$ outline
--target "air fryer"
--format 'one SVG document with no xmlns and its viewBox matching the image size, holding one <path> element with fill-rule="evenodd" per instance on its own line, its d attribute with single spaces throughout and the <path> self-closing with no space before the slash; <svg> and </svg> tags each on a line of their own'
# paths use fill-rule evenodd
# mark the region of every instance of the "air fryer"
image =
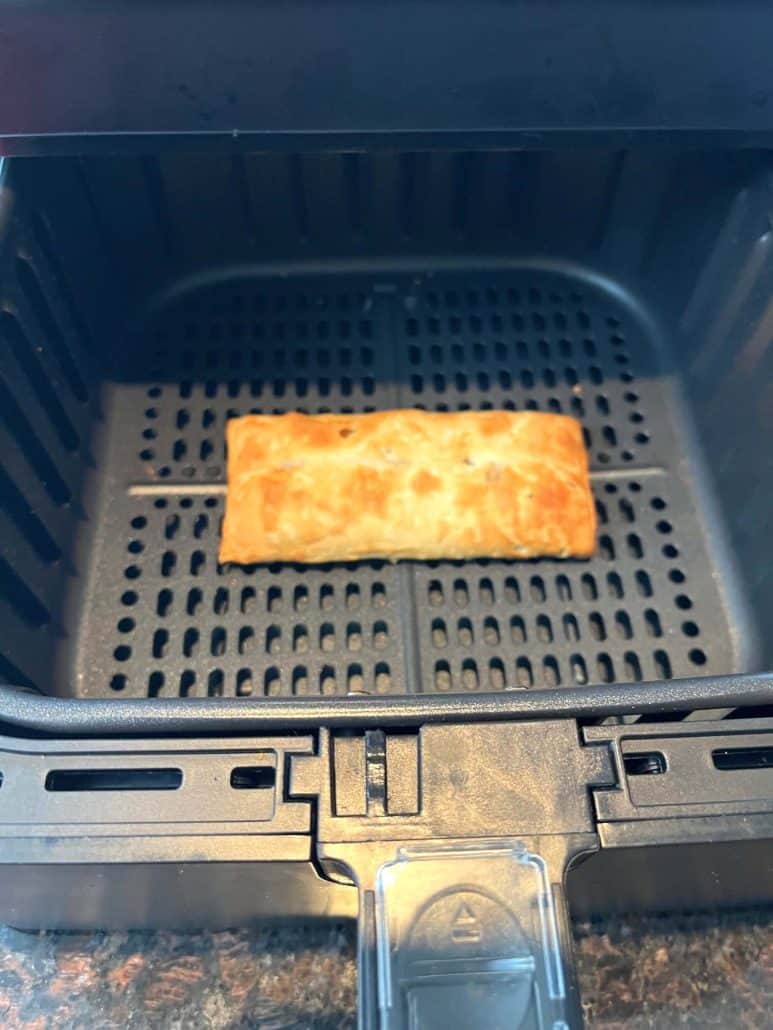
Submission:
<svg viewBox="0 0 773 1030">
<path fill-rule="evenodd" d="M 770 894 L 773 579 L 770 552 L 773 407 L 769 14 L 759 5 L 414 4 L 114 3 L 6 5 L 0 51 L 7 86 L 0 93 L 0 693 L 0 918 L 21 927 L 227 926 L 264 918 L 358 916 L 361 1025 L 454 1025 L 464 1012 L 541 1027 L 578 1023 L 564 893 L 580 911 L 765 900 Z M 582 423 L 598 517 L 597 549 L 590 560 L 218 564 L 218 546 L 227 488 L 226 421 L 246 413 L 361 412 L 414 407 L 430 411 L 529 410 L 570 414 Z"/>
</svg>

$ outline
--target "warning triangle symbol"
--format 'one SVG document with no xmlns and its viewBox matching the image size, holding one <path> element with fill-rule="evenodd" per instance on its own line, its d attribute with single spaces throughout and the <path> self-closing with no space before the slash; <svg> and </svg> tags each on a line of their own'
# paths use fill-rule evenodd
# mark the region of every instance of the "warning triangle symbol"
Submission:
<svg viewBox="0 0 773 1030">
<path fill-rule="evenodd" d="M 458 944 L 467 944 L 479 942 L 481 936 L 481 930 L 476 916 L 467 903 L 462 902 L 459 907 L 454 918 L 451 930 L 451 940 Z"/>
<path fill-rule="evenodd" d="M 462 903 L 457 912 L 454 921 L 454 925 L 467 925 L 478 922 L 474 914 L 466 903 Z"/>
</svg>

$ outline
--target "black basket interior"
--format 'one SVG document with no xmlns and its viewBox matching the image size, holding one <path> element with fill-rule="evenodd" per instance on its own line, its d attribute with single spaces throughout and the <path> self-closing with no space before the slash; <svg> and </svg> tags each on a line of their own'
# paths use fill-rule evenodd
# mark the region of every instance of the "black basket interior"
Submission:
<svg viewBox="0 0 773 1030">
<path fill-rule="evenodd" d="M 461 693 L 655 680 L 763 669 L 773 580 L 764 560 L 770 517 L 768 434 L 773 406 L 766 314 L 771 277 L 763 154 L 497 153 L 210 155 L 18 160 L 7 171 L 0 324 L 0 390 L 3 606 L 0 675 L 45 693 L 76 697 L 301 696 L 427 692 Z M 368 562 L 319 566 L 219 566 L 216 558 L 225 491 L 224 423 L 248 412 L 364 411 L 413 406 L 434 410 L 502 408 L 566 412 L 583 421 L 599 519 L 598 551 L 591 561 Z"/>
</svg>

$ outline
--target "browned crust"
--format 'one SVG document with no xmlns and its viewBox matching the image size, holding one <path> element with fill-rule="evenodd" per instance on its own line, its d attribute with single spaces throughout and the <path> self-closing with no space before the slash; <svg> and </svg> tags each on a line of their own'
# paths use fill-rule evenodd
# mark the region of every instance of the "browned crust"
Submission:
<svg viewBox="0 0 773 1030">
<path fill-rule="evenodd" d="M 589 482 L 587 457 L 578 421 L 562 415 L 506 411 L 444 413 L 400 410 L 360 415 L 250 415 L 228 422 L 228 495 L 220 552 L 220 562 L 294 561 L 312 563 L 380 557 L 427 559 L 488 557 L 589 556 L 594 549 L 595 511 Z"/>
</svg>

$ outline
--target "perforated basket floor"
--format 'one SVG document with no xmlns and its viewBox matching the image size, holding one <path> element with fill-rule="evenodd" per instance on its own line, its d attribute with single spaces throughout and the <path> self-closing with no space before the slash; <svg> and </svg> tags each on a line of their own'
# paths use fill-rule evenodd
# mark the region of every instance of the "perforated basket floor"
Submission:
<svg viewBox="0 0 773 1030">
<path fill-rule="evenodd" d="M 500 270 L 430 275 L 331 276 L 302 279 L 237 279 L 204 288 L 172 303 L 130 344 L 127 362 L 105 399 L 108 441 L 102 457 L 101 512 L 90 554 L 69 690 L 83 696 L 298 696 L 348 693 L 463 692 L 633 681 L 742 670 L 744 646 L 718 584 L 722 580 L 705 537 L 694 471 L 679 427 L 682 414 L 668 361 L 627 304 L 599 287 L 556 273 Z M 582 420 L 592 463 L 599 518 L 598 552 L 591 561 L 366 563 L 320 566 L 218 566 L 216 558 L 225 487 L 224 425 L 229 417 L 249 412 L 360 411 L 409 406 L 431 409 L 530 408 L 575 414 Z"/>
</svg>

